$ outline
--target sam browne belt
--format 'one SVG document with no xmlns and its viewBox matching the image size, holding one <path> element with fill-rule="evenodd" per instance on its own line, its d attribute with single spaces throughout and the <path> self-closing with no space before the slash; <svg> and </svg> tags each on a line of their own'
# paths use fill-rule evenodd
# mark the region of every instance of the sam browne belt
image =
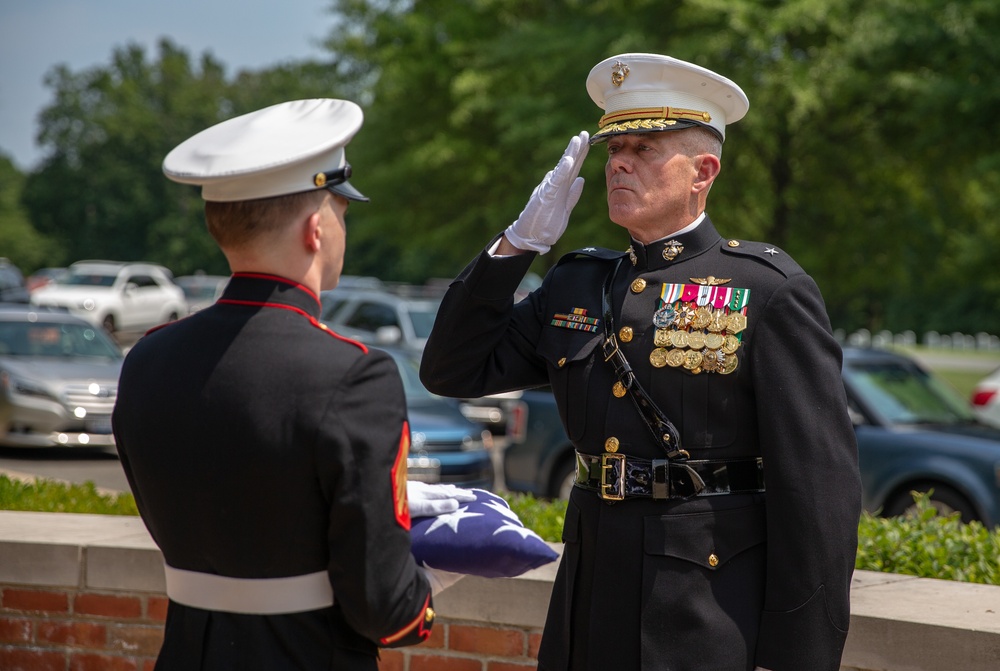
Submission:
<svg viewBox="0 0 1000 671">
<path fill-rule="evenodd" d="M 599 456 L 576 452 L 576 487 L 596 491 L 602 499 L 616 501 L 629 497 L 642 497 L 662 500 L 728 494 L 756 493 L 765 491 L 763 464 L 761 458 L 722 460 L 686 460 L 681 464 L 665 459 L 648 460 L 617 453 L 606 453 Z"/>
</svg>

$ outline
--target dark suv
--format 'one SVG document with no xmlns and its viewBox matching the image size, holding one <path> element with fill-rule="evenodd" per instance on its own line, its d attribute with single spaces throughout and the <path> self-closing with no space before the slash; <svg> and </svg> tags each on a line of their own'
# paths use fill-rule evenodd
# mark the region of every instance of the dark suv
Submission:
<svg viewBox="0 0 1000 671">
<path fill-rule="evenodd" d="M 24 277 L 20 269 L 6 258 L 0 258 L 0 302 L 29 303 L 29 294 Z"/>
</svg>

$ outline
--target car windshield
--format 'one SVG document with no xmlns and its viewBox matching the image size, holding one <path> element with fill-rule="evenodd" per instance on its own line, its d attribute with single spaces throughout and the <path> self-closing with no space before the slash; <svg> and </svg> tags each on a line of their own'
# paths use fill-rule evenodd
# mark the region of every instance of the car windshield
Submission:
<svg viewBox="0 0 1000 671">
<path fill-rule="evenodd" d="M 420 381 L 419 376 L 419 364 L 416 360 L 396 352 L 389 352 L 398 366 L 403 383 L 404 391 L 408 403 L 414 401 L 431 399 L 435 396 L 426 389 Z"/>
<path fill-rule="evenodd" d="M 76 286 L 90 286 L 109 287 L 113 285 L 117 275 L 112 275 L 100 273 L 88 273 L 73 270 L 59 282 L 60 284 Z"/>
<path fill-rule="evenodd" d="M 427 301 L 429 302 L 415 302 L 410 304 L 408 313 L 413 326 L 414 333 L 417 338 L 424 339 L 428 338 L 433 327 L 439 305 L 438 302 Z"/>
<path fill-rule="evenodd" d="M 972 421 L 974 417 L 967 403 L 947 384 L 914 366 L 907 366 L 897 362 L 848 363 L 844 370 L 844 377 L 852 389 L 858 393 L 865 402 L 892 424 L 954 424 Z"/>
<path fill-rule="evenodd" d="M 0 322 L 0 355 L 11 356 L 69 358 L 89 357 L 119 359 L 122 355 L 119 349 L 95 327 L 86 324 L 47 322 Z"/>
</svg>

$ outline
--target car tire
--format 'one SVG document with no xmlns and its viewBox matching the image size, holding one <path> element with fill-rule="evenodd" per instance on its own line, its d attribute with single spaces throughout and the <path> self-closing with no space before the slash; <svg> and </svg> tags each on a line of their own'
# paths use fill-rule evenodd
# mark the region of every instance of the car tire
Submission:
<svg viewBox="0 0 1000 671">
<path fill-rule="evenodd" d="M 103 318 L 102 323 L 103 328 L 110 334 L 114 334 L 116 330 L 116 324 L 114 316 L 109 314 Z"/>
<path fill-rule="evenodd" d="M 570 458 L 560 462 L 553 471 L 553 475 L 551 479 L 550 496 L 555 499 L 568 499 L 575 483 L 575 463 L 574 459 Z"/>
<path fill-rule="evenodd" d="M 963 522 L 978 521 L 979 517 L 968 498 L 952 487 L 941 483 L 923 482 L 907 487 L 902 491 L 890 498 L 884 507 L 883 516 L 890 517 L 913 514 L 916 508 L 911 491 L 925 492 L 934 491 L 930 496 L 930 502 L 938 511 L 939 515 L 946 516 L 956 512 L 960 513 Z"/>
</svg>

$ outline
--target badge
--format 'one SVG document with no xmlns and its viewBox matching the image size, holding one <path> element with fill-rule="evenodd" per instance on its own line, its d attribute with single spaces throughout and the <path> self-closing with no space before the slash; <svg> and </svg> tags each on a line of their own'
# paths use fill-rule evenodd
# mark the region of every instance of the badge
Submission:
<svg viewBox="0 0 1000 671">
<path fill-rule="evenodd" d="M 668 304 L 663 306 L 654 313 L 652 320 L 653 325 L 660 329 L 666 328 L 674 324 L 677 314 L 677 312 L 673 305 Z"/>
</svg>

